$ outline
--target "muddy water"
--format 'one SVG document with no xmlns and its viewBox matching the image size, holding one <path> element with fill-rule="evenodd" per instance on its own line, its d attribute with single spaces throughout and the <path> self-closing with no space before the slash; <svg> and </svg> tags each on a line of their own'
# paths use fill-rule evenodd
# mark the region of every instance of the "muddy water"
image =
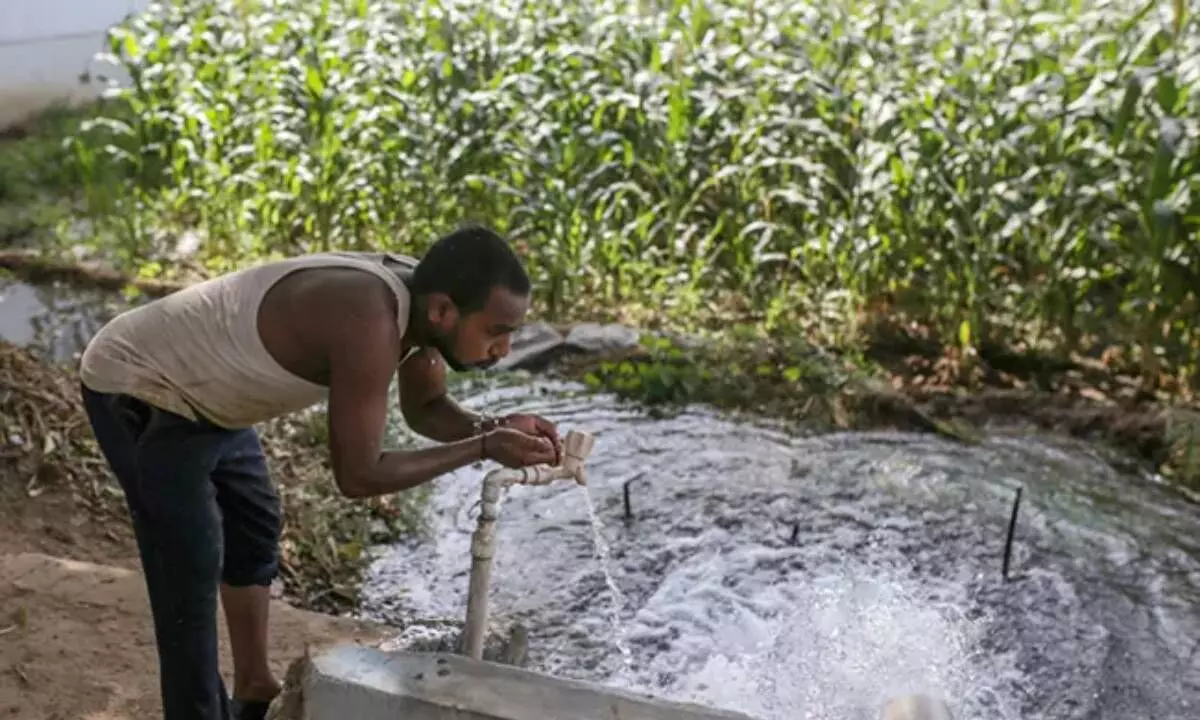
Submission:
<svg viewBox="0 0 1200 720">
<path fill-rule="evenodd" d="M 63 286 L 49 285 L 33 285 L 0 276 L 0 339 L 35 350 L 44 357 L 62 361 L 70 361 L 85 347 L 87 342 L 106 321 L 128 306 L 118 295 L 98 291 L 90 292 Z"/>
<path fill-rule="evenodd" d="M 1200 535 L 1195 503 L 1151 478 L 1119 474 L 1092 448 L 1031 437 L 995 437 L 982 447 L 966 447 L 923 436 L 883 433 L 799 437 L 694 411 L 671 419 L 653 419 L 602 398 L 561 394 L 557 385 L 495 390 L 470 398 L 469 404 L 497 411 L 531 410 L 597 434 L 589 485 L 609 545 L 611 571 L 624 599 L 619 635 L 612 625 L 612 595 L 595 559 L 587 507 L 578 487 L 515 488 L 502 506 L 491 603 L 494 613 L 523 620 L 531 628 L 531 666 L 563 676 L 600 681 L 741 710 L 770 720 L 874 718 L 884 699 L 902 692 L 926 691 L 944 695 L 960 718 L 1135 719 L 1200 718 Z M 390 549 L 377 563 L 367 586 L 368 614 L 384 618 L 462 616 L 481 469 L 448 475 L 435 486 L 430 540 Z M 1024 487 L 1010 581 L 999 577 L 1006 525 L 1016 487 Z M 623 672 L 618 637 L 633 650 L 633 671 Z M 621 489 L 629 482 L 632 517 L 626 518 Z"/>
</svg>

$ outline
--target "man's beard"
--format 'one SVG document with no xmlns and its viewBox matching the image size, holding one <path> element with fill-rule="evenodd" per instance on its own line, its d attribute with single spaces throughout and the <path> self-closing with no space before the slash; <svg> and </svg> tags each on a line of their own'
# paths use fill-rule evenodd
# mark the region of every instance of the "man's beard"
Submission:
<svg viewBox="0 0 1200 720">
<path fill-rule="evenodd" d="M 485 361 L 477 363 L 466 363 L 460 360 L 453 352 L 451 348 L 451 335 L 439 333 L 434 333 L 429 342 L 439 353 L 448 367 L 455 372 L 466 372 L 472 370 L 486 369 L 494 365 L 496 361 Z"/>
</svg>

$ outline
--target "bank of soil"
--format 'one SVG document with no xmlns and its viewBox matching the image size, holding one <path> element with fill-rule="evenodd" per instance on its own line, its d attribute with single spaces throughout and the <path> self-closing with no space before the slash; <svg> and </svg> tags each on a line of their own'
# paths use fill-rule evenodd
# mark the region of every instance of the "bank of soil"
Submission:
<svg viewBox="0 0 1200 720">
<path fill-rule="evenodd" d="M 148 604 L 141 575 L 133 570 L 60 559 L 38 554 L 0 554 L 0 718 L 19 720 L 151 720 L 161 717 L 156 658 Z M 275 672 L 283 679 L 288 665 L 308 652 L 343 643 L 375 645 L 383 641 L 383 629 L 366 623 L 301 611 L 279 601 L 272 606 L 271 650 Z M 223 665 L 228 682 L 230 659 L 225 628 L 221 626 Z"/>
<path fill-rule="evenodd" d="M 1200 408 L 1188 388 L 1149 391 L 1130 370 L 1083 357 L 1064 361 L 1034 356 L 1018 357 L 988 347 L 968 365 L 956 360 L 954 349 L 889 333 L 871 337 L 862 356 L 852 359 L 835 351 L 825 351 L 793 338 L 762 338 L 754 342 L 724 339 L 681 350 L 677 344 L 651 348 L 635 356 L 597 362 L 596 358 L 568 358 L 561 366 L 569 375 L 655 408 L 697 400 L 727 409 L 793 421 L 806 432 L 881 429 L 936 433 L 962 442 L 978 442 L 987 431 L 1054 432 L 1106 445 L 1121 452 L 1113 458 L 1127 470 L 1150 469 L 1194 490 L 1200 490 Z"/>
</svg>

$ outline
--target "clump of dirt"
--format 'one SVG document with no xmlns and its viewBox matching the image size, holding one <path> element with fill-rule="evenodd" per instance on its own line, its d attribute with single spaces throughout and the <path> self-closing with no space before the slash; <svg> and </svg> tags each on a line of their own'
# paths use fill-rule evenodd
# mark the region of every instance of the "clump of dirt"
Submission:
<svg viewBox="0 0 1200 720">
<path fill-rule="evenodd" d="M 0 341 L 0 500 L 8 509 L 0 517 L 0 553 L 30 550 L 86 560 L 126 566 L 136 563 L 136 551 L 121 490 L 103 458 L 84 412 L 74 369 L 45 363 L 19 347 Z M 322 415 L 312 414 L 279 419 L 258 428 L 283 507 L 285 522 L 281 544 L 281 574 L 285 597 L 297 607 L 339 614 L 357 607 L 362 575 L 370 561 L 366 550 L 372 545 L 389 543 L 422 528 L 423 493 L 415 492 L 357 501 L 342 497 L 333 482 Z"/>
</svg>

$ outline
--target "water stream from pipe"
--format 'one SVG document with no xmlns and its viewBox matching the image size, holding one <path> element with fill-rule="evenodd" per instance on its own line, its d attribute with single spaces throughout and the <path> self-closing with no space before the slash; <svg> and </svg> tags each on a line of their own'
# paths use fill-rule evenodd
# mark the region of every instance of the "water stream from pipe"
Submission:
<svg viewBox="0 0 1200 720">
<path fill-rule="evenodd" d="M 633 671 L 633 655 L 624 638 L 624 629 L 621 616 L 625 603 L 625 597 L 614 579 L 610 566 L 610 551 L 607 541 L 603 538 L 604 526 L 597 513 L 587 485 L 581 485 L 580 488 L 586 505 L 592 532 L 592 536 L 596 559 L 604 576 L 610 598 L 611 606 L 612 637 L 616 648 L 620 654 L 623 662 L 622 673 L 630 675 Z"/>
</svg>

